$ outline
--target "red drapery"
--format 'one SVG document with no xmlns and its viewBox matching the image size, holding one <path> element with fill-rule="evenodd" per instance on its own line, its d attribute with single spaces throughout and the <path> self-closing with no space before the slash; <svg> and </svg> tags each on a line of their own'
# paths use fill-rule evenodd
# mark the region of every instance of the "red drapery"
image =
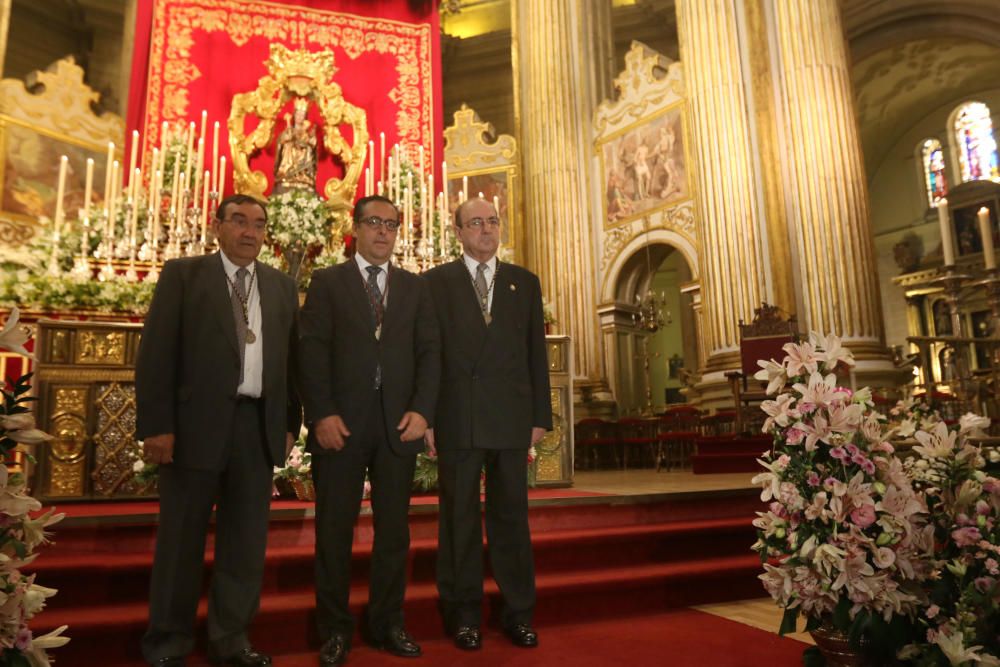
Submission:
<svg viewBox="0 0 1000 667">
<path fill-rule="evenodd" d="M 302 0 L 266 3 L 259 0 L 139 0 L 127 120 L 127 141 L 135 128 L 142 134 L 141 154 L 146 157 L 159 142 L 161 121 L 200 124 L 202 109 L 208 112 L 206 156 L 210 149 L 212 121 L 220 121 L 220 151 L 230 163 L 226 127 L 233 94 L 255 90 L 259 79 L 265 75 L 270 42 L 279 42 L 292 49 L 333 50 L 336 70 L 332 80 L 341 86 L 345 100 L 366 110 L 369 134 L 378 149 L 380 131 L 385 133 L 387 149 L 397 141 L 416 156 L 419 145 L 425 148 L 428 169 L 439 171 L 443 159 L 439 19 L 435 1 L 427 0 Z M 251 160 L 251 167 L 270 175 L 273 170 L 273 145 Z M 321 153 L 318 179 L 321 184 L 342 171 Z M 312 108 L 309 118 L 322 125 L 316 109 Z M 226 175 L 227 191 L 232 191 L 232 174 Z M 279 121 L 275 135 L 285 126 Z M 363 194 L 363 177 L 357 192 Z"/>
</svg>

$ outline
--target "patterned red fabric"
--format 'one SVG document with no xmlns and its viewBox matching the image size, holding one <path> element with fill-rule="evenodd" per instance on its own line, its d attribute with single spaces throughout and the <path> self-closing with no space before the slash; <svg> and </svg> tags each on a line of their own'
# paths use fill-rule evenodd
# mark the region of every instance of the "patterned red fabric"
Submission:
<svg viewBox="0 0 1000 667">
<path fill-rule="evenodd" d="M 292 49 L 333 50 L 336 70 L 333 77 L 348 102 L 366 110 L 370 137 L 378 150 L 379 132 L 385 132 L 387 149 L 397 142 L 410 148 L 415 159 L 419 145 L 424 147 L 428 167 L 438 171 L 442 155 L 442 131 L 439 17 L 435 2 L 408 0 L 301 0 L 276 3 L 257 0 L 139 0 L 127 122 L 129 138 L 134 128 L 142 132 L 142 154 L 147 155 L 159 144 L 161 121 L 200 122 L 202 109 L 207 110 L 206 157 L 211 153 L 212 122 L 220 121 L 220 152 L 231 166 L 226 127 L 234 94 L 256 90 L 259 79 L 265 75 L 270 42 L 279 42 Z M 270 175 L 273 171 L 273 146 L 251 161 L 251 167 Z M 342 169 L 325 159 L 321 148 L 318 182 L 341 175 Z M 322 129 L 321 119 L 313 105 L 309 118 Z M 232 191 L 232 172 L 226 175 L 227 191 Z M 280 121 L 275 134 L 285 127 Z M 358 190 L 363 194 L 363 175 Z"/>
</svg>

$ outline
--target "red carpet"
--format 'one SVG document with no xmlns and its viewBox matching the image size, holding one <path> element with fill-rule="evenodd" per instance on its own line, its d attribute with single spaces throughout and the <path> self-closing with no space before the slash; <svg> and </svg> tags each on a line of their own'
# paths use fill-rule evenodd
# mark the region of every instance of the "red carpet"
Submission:
<svg viewBox="0 0 1000 667">
<path fill-rule="evenodd" d="M 801 664 L 801 653 L 807 646 L 803 643 L 695 610 L 681 609 L 633 618 L 603 620 L 551 627 L 539 627 L 540 647 L 530 650 L 515 648 L 496 630 L 487 630 L 484 634 L 484 648 L 477 652 L 461 652 L 445 639 L 419 640 L 424 653 L 422 659 L 411 664 L 444 665 L 456 667 L 508 666 L 517 667 L 550 667 L 563 663 L 579 667 L 618 665 L 688 667 L 793 667 Z M 411 663 L 363 645 L 356 645 L 349 657 L 348 665 L 376 667 L 398 667 Z M 274 667 L 314 667 L 317 663 L 317 653 L 308 652 L 274 657 Z M 204 667 L 210 664 L 203 656 L 196 656 L 188 663 L 192 667 Z"/>
<path fill-rule="evenodd" d="M 755 539 L 751 519 L 760 505 L 756 490 L 639 497 L 591 496 L 533 501 L 530 515 L 537 572 L 536 624 L 542 632 L 543 647 L 534 652 L 516 649 L 494 634 L 488 635 L 488 651 L 467 656 L 452 649 L 441 628 L 434 583 L 437 518 L 434 506 L 415 506 L 411 514 L 410 580 L 405 605 L 408 629 L 424 644 L 433 664 L 534 664 L 551 664 L 571 655 L 573 664 L 619 664 L 623 652 L 638 651 L 632 664 L 683 664 L 678 662 L 649 662 L 650 655 L 672 655 L 674 626 L 682 637 L 694 638 L 710 617 L 667 612 L 692 605 L 760 596 L 759 559 L 748 549 Z M 155 533 L 155 516 L 144 511 L 104 518 L 79 516 L 56 530 L 57 545 L 47 547 L 32 567 L 40 584 L 60 590 L 32 625 L 36 633 L 67 623 L 72 643 L 56 651 L 57 665 L 110 667 L 140 664 L 139 641 L 146 625 L 148 578 Z M 278 503 L 273 514 L 261 605 L 253 636 L 259 647 L 277 657 L 277 665 L 316 664 L 313 576 L 314 516 L 304 508 Z M 352 561 L 352 609 L 359 614 L 366 603 L 372 532 L 371 515 L 359 518 Z M 401 664 L 399 659 L 372 652 L 357 641 L 351 664 Z M 486 608 L 498 604 L 499 593 L 490 579 L 486 587 Z M 712 641 L 731 641 L 730 628 L 716 625 Z M 749 629 L 755 645 L 766 645 L 769 635 Z M 205 574 L 211 573 L 212 560 L 210 543 Z M 700 649 L 691 644 L 692 660 Z"/>
</svg>

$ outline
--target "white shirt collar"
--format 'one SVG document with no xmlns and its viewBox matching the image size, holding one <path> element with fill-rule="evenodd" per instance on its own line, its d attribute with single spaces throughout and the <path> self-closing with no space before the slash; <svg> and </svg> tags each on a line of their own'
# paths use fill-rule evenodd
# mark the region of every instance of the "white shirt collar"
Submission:
<svg viewBox="0 0 1000 667">
<path fill-rule="evenodd" d="M 480 262 L 463 252 L 463 259 L 468 269 L 473 276 L 475 274 Z M 492 258 L 485 262 L 490 273 L 495 272 L 497 263 L 497 258 L 495 254 Z"/>
<path fill-rule="evenodd" d="M 231 277 L 235 277 L 236 271 L 241 267 L 230 260 L 223 251 L 220 250 L 219 253 L 222 259 L 222 260 L 226 274 Z M 248 277 L 254 275 L 256 263 L 255 261 L 244 267 L 248 272 Z"/>
<path fill-rule="evenodd" d="M 367 266 L 377 266 L 381 269 L 386 272 L 388 271 L 389 261 L 377 265 L 367 261 L 360 253 L 355 253 L 355 258 L 361 271 L 364 276 L 367 276 Z"/>
</svg>

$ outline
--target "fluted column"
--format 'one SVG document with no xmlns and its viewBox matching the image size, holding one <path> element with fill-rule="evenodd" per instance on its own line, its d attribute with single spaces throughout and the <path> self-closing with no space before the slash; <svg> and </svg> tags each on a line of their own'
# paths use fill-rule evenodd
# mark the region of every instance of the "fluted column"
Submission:
<svg viewBox="0 0 1000 667">
<path fill-rule="evenodd" d="M 755 174 L 756 157 L 753 152 L 752 133 L 739 39 L 739 20 L 735 0 L 677 0 L 678 30 L 688 98 L 692 143 L 698 152 L 693 171 L 696 182 L 702 294 L 701 330 L 707 355 L 706 371 L 718 371 L 737 366 L 739 341 L 738 320 L 752 320 L 753 309 L 769 298 L 766 252 L 766 236 Z"/>
<path fill-rule="evenodd" d="M 793 253 L 798 259 L 798 283 L 801 294 L 799 320 L 803 329 L 837 333 L 859 358 L 886 358 L 876 265 L 870 226 L 868 195 L 838 0 L 771 0 L 767 5 L 776 47 L 775 89 L 778 95 L 781 119 L 789 234 Z"/>
<path fill-rule="evenodd" d="M 595 381 L 603 380 L 596 301 L 595 230 L 587 205 L 587 167 L 590 163 L 590 120 L 595 104 L 595 88 L 603 78 L 594 74 L 595 60 L 582 56 L 593 53 L 590 40 L 596 26 L 593 0 L 523 0 L 512 4 L 517 32 L 514 44 L 518 93 L 518 118 L 523 159 L 527 264 L 541 279 L 543 293 L 554 306 L 558 332 L 573 338 L 574 366 L 579 379 Z"/>
</svg>

